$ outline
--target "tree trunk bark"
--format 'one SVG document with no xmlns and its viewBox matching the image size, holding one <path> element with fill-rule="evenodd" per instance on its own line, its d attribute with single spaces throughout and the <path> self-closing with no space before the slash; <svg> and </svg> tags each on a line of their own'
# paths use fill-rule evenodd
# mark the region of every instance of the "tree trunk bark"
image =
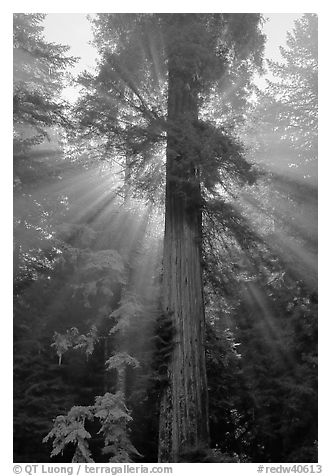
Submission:
<svg viewBox="0 0 331 476">
<path fill-rule="evenodd" d="M 168 126 L 167 151 L 165 230 L 163 266 L 163 312 L 173 320 L 175 331 L 174 346 L 168 370 L 168 383 L 161 398 L 159 437 L 159 462 L 179 462 L 182 454 L 196 449 L 207 448 L 209 439 L 207 383 L 205 361 L 205 324 L 201 261 L 201 234 L 202 230 L 200 201 L 201 197 L 198 166 L 193 154 L 190 154 L 190 136 L 198 117 L 197 94 L 194 88 L 194 72 L 182 75 L 178 71 L 175 62 L 168 58 L 169 75 L 168 92 Z"/>
</svg>

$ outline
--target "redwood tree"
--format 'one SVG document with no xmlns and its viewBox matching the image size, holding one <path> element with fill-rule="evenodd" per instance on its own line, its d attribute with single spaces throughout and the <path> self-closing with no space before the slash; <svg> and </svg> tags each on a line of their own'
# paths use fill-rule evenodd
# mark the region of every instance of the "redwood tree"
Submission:
<svg viewBox="0 0 331 476">
<path fill-rule="evenodd" d="M 203 105 L 203 95 L 207 96 L 212 84 L 226 75 L 226 57 L 221 55 L 222 30 L 234 26 L 236 18 L 227 19 L 221 16 L 187 14 L 164 16 L 163 21 L 168 71 L 168 103 L 167 126 L 165 225 L 163 272 L 163 312 L 172 319 L 175 331 L 173 351 L 168 370 L 169 384 L 164 391 L 161 402 L 159 444 L 159 461 L 181 461 L 194 452 L 200 452 L 208 447 L 208 397 L 205 358 L 205 323 L 202 269 L 202 210 L 206 203 L 206 197 L 202 195 L 202 185 L 206 189 L 206 177 L 201 176 L 202 169 L 216 159 L 238 159 L 238 149 L 232 141 L 215 128 L 202 123 L 199 113 Z M 215 162 L 209 173 L 215 174 L 218 168 Z M 256 27 L 258 20 L 257 15 L 249 25 Z M 227 49 L 232 44 L 228 37 Z M 240 24 L 245 28 L 242 16 Z"/>
<path fill-rule="evenodd" d="M 164 242 L 163 277 L 163 312 L 172 319 L 175 330 L 173 352 L 168 371 L 169 384 L 164 391 L 161 402 L 159 438 L 159 461 L 178 461 L 180 454 L 201 445 L 208 446 L 208 421 L 207 384 L 204 349 L 205 331 L 204 308 L 201 265 L 201 192 L 199 176 L 199 165 L 195 160 L 189 135 L 193 133 L 198 120 L 198 99 L 199 83 L 197 79 L 196 56 L 194 50 L 197 40 L 199 20 L 196 16 L 193 21 L 187 16 L 181 15 L 167 20 L 168 74 L 168 125 L 166 163 L 165 234 Z M 184 50 L 188 46 L 185 35 L 191 40 L 191 54 L 188 58 Z"/>
<path fill-rule="evenodd" d="M 165 319 L 171 322 L 174 331 L 171 355 L 168 361 L 167 380 L 161 398 L 159 438 L 159 462 L 185 460 L 187 454 L 208 447 L 208 405 L 204 342 L 205 324 L 202 276 L 202 216 L 212 200 L 220 200 L 219 190 L 223 187 L 223 197 L 230 181 L 237 179 L 247 181 L 252 175 L 235 135 L 241 113 L 246 107 L 252 73 L 260 66 L 264 39 L 259 28 L 262 17 L 258 14 L 99 14 L 94 21 L 95 43 L 101 56 L 99 73 L 95 78 L 86 74 L 80 79 L 86 91 L 77 107 L 77 117 L 87 136 L 99 135 L 108 155 L 116 149 L 116 160 L 122 159 L 126 169 L 126 184 L 130 181 L 134 190 L 146 192 L 149 200 L 159 185 L 165 182 L 165 236 L 164 240 L 162 310 Z M 160 156 L 162 148 L 166 151 L 165 181 Z"/>
</svg>

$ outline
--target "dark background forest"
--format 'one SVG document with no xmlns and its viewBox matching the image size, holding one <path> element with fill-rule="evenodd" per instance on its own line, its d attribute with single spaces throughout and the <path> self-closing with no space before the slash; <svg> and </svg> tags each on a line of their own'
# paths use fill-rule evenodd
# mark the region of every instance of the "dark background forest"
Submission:
<svg viewBox="0 0 331 476">
<path fill-rule="evenodd" d="M 14 462 L 153 462 L 158 460 L 163 397 L 175 368 L 176 321 L 162 309 L 166 278 L 165 261 L 172 242 L 165 242 L 164 223 L 168 208 L 165 188 L 178 204 L 185 203 L 184 218 L 201 217 L 199 244 L 205 328 L 203 346 L 208 396 L 208 448 L 196 446 L 176 461 L 253 462 L 318 462 L 317 441 L 317 15 L 303 14 L 288 34 L 286 47 L 281 48 L 282 62 L 264 60 L 263 15 L 255 14 L 97 14 L 90 19 L 99 56 L 95 74 L 86 71 L 74 79 L 69 69 L 76 61 L 68 46 L 50 43 L 44 38 L 44 15 L 16 13 L 13 18 L 14 58 L 13 112 L 14 116 L 14 270 Z M 80 89 L 78 100 L 72 104 L 63 99 L 62 90 L 74 81 Z M 256 74 L 264 75 L 269 70 L 265 88 L 259 88 L 254 80 Z"/>
</svg>

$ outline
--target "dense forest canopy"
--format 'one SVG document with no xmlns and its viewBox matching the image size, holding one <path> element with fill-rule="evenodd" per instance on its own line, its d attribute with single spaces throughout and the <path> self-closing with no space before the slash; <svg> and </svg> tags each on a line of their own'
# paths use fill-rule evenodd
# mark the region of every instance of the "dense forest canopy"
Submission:
<svg viewBox="0 0 331 476">
<path fill-rule="evenodd" d="M 264 60 L 264 15 L 247 13 L 183 14 L 95 14 L 90 19 L 98 60 L 95 72 L 85 71 L 74 80 L 69 73 L 76 60 L 66 46 L 49 42 L 44 37 L 43 14 L 14 13 L 14 460 L 24 462 L 317 462 L 317 15 L 304 13 L 296 22 L 281 50 L 281 62 Z M 61 90 L 73 80 L 80 88 L 78 100 L 71 104 L 62 99 Z M 255 82 L 256 74 L 267 74 L 267 87 L 259 90 Z"/>
</svg>

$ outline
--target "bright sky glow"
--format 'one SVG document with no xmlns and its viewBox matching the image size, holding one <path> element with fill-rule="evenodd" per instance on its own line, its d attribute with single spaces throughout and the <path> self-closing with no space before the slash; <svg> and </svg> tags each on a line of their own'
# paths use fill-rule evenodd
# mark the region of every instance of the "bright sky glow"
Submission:
<svg viewBox="0 0 331 476">
<path fill-rule="evenodd" d="M 264 16 L 267 20 L 264 25 L 263 30 L 267 37 L 265 48 L 265 58 L 268 59 L 281 62 L 282 58 L 280 52 L 279 47 L 282 46 L 286 47 L 287 33 L 293 30 L 295 21 L 302 16 L 302 13 L 265 13 Z M 271 79 L 270 73 L 268 73 L 263 77 L 258 77 L 256 74 L 255 81 L 259 88 L 264 89 L 266 83 L 265 78 Z"/>
<path fill-rule="evenodd" d="M 300 13 L 264 13 L 265 18 L 269 19 L 265 24 L 263 29 L 265 34 L 267 35 L 267 40 L 265 50 L 265 54 L 266 58 L 278 61 L 282 60 L 279 50 L 279 46 L 286 46 L 286 36 L 287 32 L 292 30 L 294 26 L 294 21 L 301 17 L 303 15 Z"/>
<path fill-rule="evenodd" d="M 89 44 L 93 38 L 91 26 L 86 13 L 49 13 L 44 21 L 45 29 L 44 33 L 47 41 L 68 45 L 71 47 L 71 55 L 80 57 L 81 59 L 73 69 L 72 72 L 75 76 L 85 70 L 93 70 L 97 56 L 97 52 L 95 48 Z M 267 13 L 263 15 L 269 20 L 264 25 L 264 31 L 267 36 L 265 51 L 266 58 L 278 61 L 281 59 L 279 51 L 279 46 L 286 46 L 286 34 L 293 29 L 295 20 L 299 18 L 302 14 L 298 13 Z M 64 92 L 64 97 L 70 101 L 75 101 L 79 93 L 76 87 L 68 87 Z M 259 87 L 263 87 L 264 83 L 263 79 L 257 77 L 256 81 Z"/>
<path fill-rule="evenodd" d="M 93 38 L 91 26 L 86 13 L 52 13 L 47 15 L 44 24 L 45 27 L 44 34 L 47 41 L 71 46 L 70 55 L 80 57 L 80 59 L 70 72 L 75 76 L 85 70 L 92 71 L 96 65 L 97 53 L 96 49 L 90 44 Z M 66 99 L 73 102 L 77 99 L 79 92 L 77 88 L 73 86 L 65 89 L 63 94 Z"/>
</svg>

